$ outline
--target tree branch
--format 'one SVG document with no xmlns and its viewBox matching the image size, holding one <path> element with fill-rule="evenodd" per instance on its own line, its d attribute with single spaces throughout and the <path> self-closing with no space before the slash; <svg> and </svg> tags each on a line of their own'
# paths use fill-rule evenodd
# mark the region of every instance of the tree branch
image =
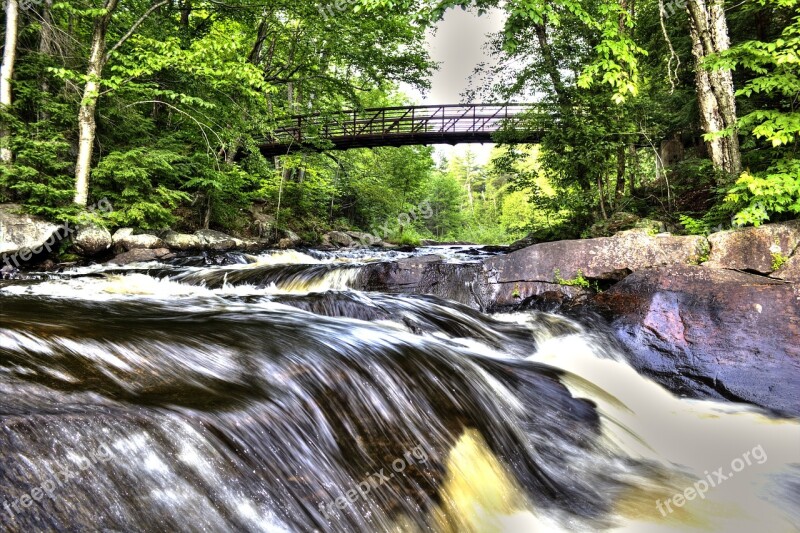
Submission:
<svg viewBox="0 0 800 533">
<path fill-rule="evenodd" d="M 108 61 L 112 53 L 113 53 L 127 41 L 135 32 L 142 23 L 158 8 L 169 3 L 169 0 L 161 0 L 154 4 L 133 24 L 125 35 L 113 46 L 109 49 L 104 58 L 104 63 Z"/>
</svg>

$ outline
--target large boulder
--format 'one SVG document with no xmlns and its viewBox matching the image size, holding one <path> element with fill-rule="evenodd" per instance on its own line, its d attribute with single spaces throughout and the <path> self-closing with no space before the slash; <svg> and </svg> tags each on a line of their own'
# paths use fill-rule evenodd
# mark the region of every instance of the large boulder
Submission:
<svg viewBox="0 0 800 533">
<path fill-rule="evenodd" d="M 302 239 L 295 233 L 290 230 L 280 230 L 279 234 L 281 237 L 278 242 L 278 248 L 283 249 L 288 249 L 295 248 L 301 244 L 302 244 Z"/>
<path fill-rule="evenodd" d="M 181 251 L 200 250 L 204 248 L 204 240 L 198 235 L 179 233 L 172 231 L 167 231 L 162 238 L 166 246 L 173 250 Z"/>
<path fill-rule="evenodd" d="M 367 246 L 380 245 L 383 241 L 378 235 L 364 232 L 350 231 L 345 233 L 352 238 L 355 242 L 354 243 L 355 246 Z"/>
<path fill-rule="evenodd" d="M 79 228 L 72 239 L 73 244 L 79 253 L 85 256 L 94 256 L 108 250 L 112 244 L 112 236 L 107 228 L 93 224 L 89 224 Z"/>
<path fill-rule="evenodd" d="M 157 249 L 164 248 L 165 244 L 161 239 L 154 235 L 146 234 L 134 234 L 133 228 L 120 228 L 112 236 L 113 245 L 118 249 L 126 251 L 137 249 Z"/>
<path fill-rule="evenodd" d="M 773 272 L 776 259 L 787 258 L 792 255 L 800 243 L 800 221 L 794 221 L 762 225 L 758 227 L 750 227 L 720 232 L 712 234 L 707 238 L 711 247 L 708 261 L 704 266 L 709 266 L 743 270 L 766 274 Z"/>
<path fill-rule="evenodd" d="M 136 248 L 118 255 L 111 259 L 108 263 L 122 266 L 134 263 L 157 261 L 162 261 L 174 257 L 170 250 L 165 248 L 158 248 L 154 249 L 146 248 Z"/>
<path fill-rule="evenodd" d="M 241 247 L 244 243 L 240 240 L 218 231 L 207 229 L 203 229 L 195 232 L 195 236 L 201 241 L 204 248 L 215 251 L 225 251 Z"/>
<path fill-rule="evenodd" d="M 595 306 L 613 316 L 612 325 L 619 339 L 628 347 L 631 365 L 676 393 L 698 398 L 714 398 L 747 402 L 784 414 L 800 417 L 800 288 L 793 284 L 737 271 L 676 265 L 637 272 L 594 298 Z"/>
<path fill-rule="evenodd" d="M 353 237 L 344 232 L 338 231 L 331 231 L 326 234 L 327 240 L 331 245 L 339 247 L 351 247 L 354 243 Z"/>
<path fill-rule="evenodd" d="M 557 241 L 537 244 L 503 255 L 492 257 L 484 262 L 487 275 L 489 299 L 503 304 L 551 290 L 574 292 L 573 289 L 559 289 L 555 286 L 585 288 L 589 280 L 618 280 L 635 271 L 656 266 L 697 263 L 708 248 L 704 237 L 692 236 L 651 235 L 646 232 L 634 230 L 620 233 L 612 237 L 581 240 Z"/>
<path fill-rule="evenodd" d="M 61 227 L 46 221 L 38 217 L 30 215 L 24 213 L 21 206 L 16 204 L 0 204 L 0 257 L 17 266 L 22 263 L 27 262 L 30 258 L 44 250 L 49 250 L 59 239 Z"/>
</svg>

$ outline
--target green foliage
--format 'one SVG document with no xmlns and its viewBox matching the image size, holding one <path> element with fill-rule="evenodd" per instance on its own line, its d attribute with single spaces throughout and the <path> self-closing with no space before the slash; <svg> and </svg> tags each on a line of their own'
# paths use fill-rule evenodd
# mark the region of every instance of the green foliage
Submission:
<svg viewBox="0 0 800 533">
<path fill-rule="evenodd" d="M 421 240 L 425 237 L 418 232 L 414 227 L 403 227 L 401 230 L 391 233 L 386 240 L 389 242 L 401 245 L 419 246 Z"/>
<path fill-rule="evenodd" d="M 772 262 L 771 267 L 773 272 L 778 270 L 787 262 L 789 258 L 783 255 L 779 252 L 775 252 L 771 254 L 772 258 Z"/>
<path fill-rule="evenodd" d="M 433 175 L 424 188 L 425 199 L 431 207 L 432 214 L 425 222 L 426 227 L 434 239 L 442 241 L 452 241 L 457 240 L 455 236 L 463 226 L 464 215 L 461 211 L 464 193 L 457 179 L 452 175 L 439 171 Z"/>
<path fill-rule="evenodd" d="M 737 212 L 733 222 L 740 225 L 752 224 L 757 225 L 769 220 L 773 214 L 800 214 L 800 162 L 797 158 L 797 148 L 800 136 L 800 17 L 795 12 L 778 36 L 772 41 L 750 40 L 739 43 L 712 61 L 713 67 L 742 68 L 753 73 L 738 90 L 737 96 L 756 102 L 758 107 L 740 117 L 739 127 L 754 138 L 753 145 L 761 154 L 753 160 L 754 168 L 747 169 L 729 190 L 725 200 L 729 207 Z M 778 12 L 786 8 L 796 9 L 798 2 L 794 0 L 764 0 L 764 4 L 770 5 Z M 763 102 L 768 102 L 769 108 L 763 108 Z"/>
<path fill-rule="evenodd" d="M 136 148 L 131 150 L 112 152 L 102 159 L 93 172 L 97 197 L 106 197 L 115 208 L 108 216 L 108 221 L 114 226 L 132 226 L 147 229 L 163 229 L 174 223 L 176 219 L 172 212 L 181 201 L 188 201 L 192 198 L 186 193 L 169 187 L 178 183 L 175 164 L 181 157 L 173 151 L 142 148 Z"/>
<path fill-rule="evenodd" d="M 312 0 L 277 0 L 266 2 L 193 0 L 185 18 L 168 5 L 151 13 L 123 45 L 114 48 L 98 81 L 97 133 L 89 195 L 95 200 L 107 197 L 115 211 L 104 215 L 108 224 L 156 228 L 178 225 L 188 230 L 206 226 L 245 232 L 254 203 L 279 226 L 314 237 L 333 227 L 372 230 L 383 227 L 399 242 L 415 243 L 424 238 L 492 243 L 510 242 L 527 235 L 544 240 L 588 235 L 593 224 L 609 225 L 617 212 L 683 225 L 688 233 L 704 234 L 730 224 L 756 224 L 800 214 L 800 165 L 796 154 L 800 136 L 800 24 L 796 0 L 762 0 L 726 6 L 733 48 L 700 67 L 734 69 L 745 172 L 721 192 L 702 147 L 694 85 L 695 67 L 685 12 L 679 10 L 661 22 L 658 1 L 631 2 L 452 0 L 434 3 L 405 0 L 360 0 L 327 14 Z M 291 115 L 313 111 L 329 117 L 344 109 L 408 104 L 409 100 L 396 91 L 400 83 L 426 88 L 433 66 L 425 49 L 425 32 L 448 9 L 456 6 L 504 10 L 504 27 L 489 45 L 498 63 L 478 69 L 491 82 L 467 95 L 474 101 L 521 101 L 535 94 L 543 106 L 497 135 L 497 141 L 517 142 L 521 131 L 540 136 L 539 145 L 497 149 L 489 166 L 478 164 L 473 154 L 453 157 L 437 169 L 429 146 L 291 155 L 268 161 L 259 155 L 258 144 Z M 72 202 L 78 112 L 94 22 L 106 12 L 87 0 L 38 5 L 35 16 L 22 16 L 13 107 L 0 111 L 0 121 L 12 130 L 5 142 L 15 151 L 14 163 L 0 167 L 0 201 L 22 202 L 32 212 L 63 221 L 79 214 Z M 108 51 L 153 3 L 133 0 L 110 15 Z M 686 150 L 681 161 L 667 165 L 659 161 L 661 144 L 670 139 Z M 397 225 L 397 217 L 412 212 L 423 201 L 431 206 L 430 215 Z"/>
<path fill-rule="evenodd" d="M 744 172 L 727 194 L 725 201 L 737 212 L 734 218 L 734 222 L 739 225 L 758 225 L 769 220 L 771 214 L 776 213 L 800 214 L 800 159 L 780 159 L 763 172 L 753 174 L 749 172 Z"/>
<path fill-rule="evenodd" d="M 699 256 L 697 260 L 698 264 L 702 264 L 710 260 L 710 252 L 711 251 L 710 244 L 706 241 Z"/>
<path fill-rule="evenodd" d="M 189 168 L 194 176 L 184 182 L 182 188 L 188 191 L 193 191 L 204 207 L 203 220 L 203 226 L 212 225 L 219 227 L 235 229 L 241 229 L 243 224 L 242 212 L 246 211 L 252 200 L 254 190 L 258 183 L 258 179 L 244 170 L 238 165 L 222 165 L 218 168 L 208 167 L 207 156 L 196 154 L 189 158 Z"/>
<path fill-rule="evenodd" d="M 579 269 L 577 272 L 575 277 L 571 279 L 566 279 L 562 278 L 558 269 L 554 270 L 554 279 L 555 283 L 565 286 L 573 286 L 585 288 L 591 288 L 591 283 L 583 275 L 582 271 Z"/>
<path fill-rule="evenodd" d="M 680 222 L 683 226 L 687 235 L 707 235 L 712 231 L 709 225 L 706 221 L 682 214 L 679 217 Z"/>
</svg>

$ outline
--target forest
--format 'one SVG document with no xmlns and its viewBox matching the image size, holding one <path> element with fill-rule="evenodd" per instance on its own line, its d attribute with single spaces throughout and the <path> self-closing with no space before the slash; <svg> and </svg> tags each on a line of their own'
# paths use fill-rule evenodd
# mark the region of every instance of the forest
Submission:
<svg viewBox="0 0 800 533">
<path fill-rule="evenodd" d="M 108 199 L 114 211 L 93 214 L 105 226 L 185 230 L 212 228 L 243 236 L 289 228 L 311 244 L 329 229 L 369 230 L 426 201 L 433 214 L 398 228 L 388 240 L 415 245 L 423 239 L 504 244 L 531 234 L 537 241 L 603 235 L 627 225 L 656 220 L 656 227 L 679 233 L 707 233 L 715 229 L 795 218 L 800 211 L 800 20 L 796 0 L 646 0 L 462 1 L 354 0 L 329 4 L 307 0 L 5 0 L 0 100 L 0 202 L 22 203 L 29 212 L 55 220 L 72 220 L 95 201 Z M 477 66 L 474 86 L 463 99 L 476 102 L 541 102 L 549 112 L 532 112 L 523 124 L 546 131 L 539 145 L 516 144 L 513 130 L 499 134 L 489 163 L 478 164 L 473 153 L 442 159 L 428 146 L 293 153 L 267 160 L 259 153 L 258 144 L 291 116 L 413 103 L 401 86 L 425 90 L 437 65 L 431 60 L 424 39 L 448 9 L 502 10 L 506 26 L 490 40 L 493 64 Z"/>
</svg>

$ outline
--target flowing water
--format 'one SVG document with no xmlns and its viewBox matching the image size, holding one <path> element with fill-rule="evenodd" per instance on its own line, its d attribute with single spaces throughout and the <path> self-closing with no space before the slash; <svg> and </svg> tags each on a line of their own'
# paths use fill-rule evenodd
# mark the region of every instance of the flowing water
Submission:
<svg viewBox="0 0 800 533">
<path fill-rule="evenodd" d="M 602 531 L 800 531 L 800 422 L 776 419 L 752 407 L 676 398 L 629 367 L 616 344 L 597 322 L 535 312 L 489 315 L 435 297 L 370 293 L 351 289 L 361 263 L 398 257 L 366 251 L 341 256 L 312 251 L 194 258 L 125 267 L 88 267 L 0 283 L 0 526 L 6 531 L 430 531 L 453 532 Z M 451 251 L 449 261 L 470 260 Z"/>
</svg>

